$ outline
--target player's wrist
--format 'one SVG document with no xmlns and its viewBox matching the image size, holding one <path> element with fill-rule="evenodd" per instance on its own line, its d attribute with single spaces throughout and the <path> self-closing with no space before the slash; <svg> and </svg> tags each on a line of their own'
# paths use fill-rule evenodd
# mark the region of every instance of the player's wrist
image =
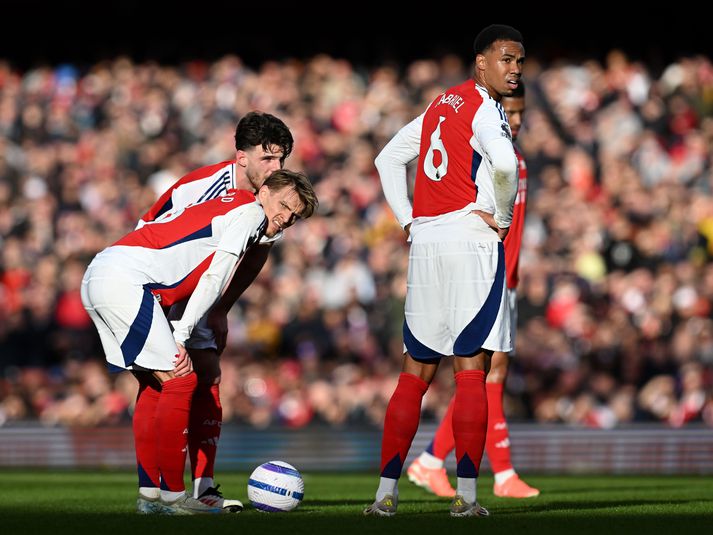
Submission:
<svg viewBox="0 0 713 535">
<path fill-rule="evenodd" d="M 184 347 L 186 346 L 186 342 L 189 337 L 187 333 L 182 328 L 178 327 L 176 322 L 171 322 L 174 329 L 172 334 L 175 342 L 180 345 Z"/>
<path fill-rule="evenodd" d="M 512 217 L 509 218 L 501 217 L 497 212 L 494 216 L 494 220 L 499 229 L 505 229 L 510 227 L 512 223 Z"/>
<path fill-rule="evenodd" d="M 226 303 L 221 300 L 219 300 L 211 309 L 209 313 L 212 316 L 227 316 L 228 313 L 231 307 Z"/>
</svg>

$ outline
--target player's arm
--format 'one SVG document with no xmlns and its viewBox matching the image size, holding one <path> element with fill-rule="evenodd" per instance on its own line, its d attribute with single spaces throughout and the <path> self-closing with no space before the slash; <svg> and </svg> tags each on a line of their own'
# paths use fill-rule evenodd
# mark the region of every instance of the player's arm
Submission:
<svg viewBox="0 0 713 535">
<path fill-rule="evenodd" d="M 514 202 L 517 191 L 517 161 L 514 154 L 511 142 L 503 137 L 492 141 L 484 148 L 492 163 L 495 201 L 495 210 L 494 219 L 499 229 L 506 229 L 510 227 L 512 220 Z"/>
<path fill-rule="evenodd" d="M 251 203 L 230 211 L 223 219 L 217 218 L 213 219 L 213 225 L 223 226 L 222 231 L 222 236 L 209 266 L 201 276 L 195 289 L 189 299 L 181 319 L 173 322 L 174 330 L 174 337 L 177 343 L 184 345 L 201 317 L 214 305 L 227 285 L 238 262 L 252 243 L 260 237 L 267 223 L 264 212 L 257 203 Z"/>
<path fill-rule="evenodd" d="M 198 283 L 187 304 L 181 320 L 172 321 L 174 328 L 174 340 L 183 346 L 200 319 L 218 299 L 240 257 L 226 251 L 217 250 L 209 266 L 201 276 Z"/>
<path fill-rule="evenodd" d="M 512 221 L 513 208 L 518 185 L 517 176 L 517 160 L 511 138 L 510 129 L 504 114 L 500 115 L 497 108 L 483 108 L 483 114 L 477 113 L 473 120 L 474 133 L 484 151 L 486 156 L 492 167 L 492 177 L 494 189 L 495 205 L 494 221 L 499 229 L 498 233 L 503 240 L 506 235 Z"/>
<path fill-rule="evenodd" d="M 408 196 L 407 173 L 407 165 L 418 156 L 423 118 L 423 114 L 402 128 L 381 151 L 375 160 L 375 165 L 378 171 L 386 200 L 400 224 L 408 232 L 412 220 L 412 206 Z"/>
<path fill-rule="evenodd" d="M 272 242 L 253 245 L 247 250 L 232 277 L 225 291 L 210 311 L 207 318 L 207 325 L 214 332 L 218 354 L 222 353 L 226 346 L 228 329 L 227 322 L 227 315 L 229 311 L 241 295 L 252 283 L 260 272 L 267 260 L 272 246 Z"/>
</svg>

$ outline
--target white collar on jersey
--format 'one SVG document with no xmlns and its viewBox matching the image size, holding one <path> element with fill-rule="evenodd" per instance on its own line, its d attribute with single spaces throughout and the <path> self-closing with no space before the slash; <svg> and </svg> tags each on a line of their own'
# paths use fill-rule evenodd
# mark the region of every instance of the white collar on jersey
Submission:
<svg viewBox="0 0 713 535">
<path fill-rule="evenodd" d="M 489 94 L 488 90 L 483 86 L 477 82 L 475 82 L 475 85 L 476 89 L 485 94 L 488 98 L 492 99 L 492 98 Z"/>
</svg>

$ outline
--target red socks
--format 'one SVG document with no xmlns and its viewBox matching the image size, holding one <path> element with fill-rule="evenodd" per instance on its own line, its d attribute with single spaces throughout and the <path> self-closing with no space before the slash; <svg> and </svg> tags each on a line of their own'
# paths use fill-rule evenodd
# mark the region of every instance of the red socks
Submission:
<svg viewBox="0 0 713 535">
<path fill-rule="evenodd" d="M 497 473 L 507 470 L 512 469 L 510 443 L 508 429 L 504 414 L 502 401 L 503 397 L 503 384 L 493 383 L 486 383 L 486 387 L 488 404 L 488 426 L 486 442 L 486 449 L 493 473 Z"/>
<path fill-rule="evenodd" d="M 477 478 L 485 444 L 487 428 L 488 410 L 485 383 L 485 372 L 478 370 L 463 370 L 455 374 L 456 390 L 453 413 L 452 422 L 456 448 L 457 470 L 457 476 L 465 478 Z"/>
<path fill-rule="evenodd" d="M 485 447 L 493 472 L 496 473 L 512 469 L 509 434 L 502 404 L 504 384 L 486 382 L 485 386 L 487 398 L 488 412 L 488 421 Z M 427 451 L 436 457 L 444 460 L 455 447 L 452 422 L 455 398 L 452 398 L 447 410 L 435 434 L 432 442 Z"/>
<path fill-rule="evenodd" d="M 400 477 L 403 465 L 418 427 L 420 418 L 422 398 L 428 388 L 428 384 L 420 378 L 414 375 L 401 372 L 397 386 L 391 398 L 386 411 L 382 441 L 381 462 L 381 477 L 396 479 Z"/>
<path fill-rule="evenodd" d="M 157 456 L 157 443 L 158 437 L 156 425 L 156 412 L 161 394 L 160 386 L 157 380 L 147 373 L 137 373 L 136 377 L 140 383 L 133 418 L 133 430 L 139 482 L 139 487 L 153 487 L 158 488 L 160 479 Z"/>
<path fill-rule="evenodd" d="M 199 383 L 195 390 L 191 407 L 188 439 L 190 459 L 193 481 L 197 478 L 213 478 L 218 441 L 220 436 L 222 421 L 222 407 L 220 401 L 218 384 L 211 385 Z"/>
<path fill-rule="evenodd" d="M 188 438 L 188 429 L 189 415 L 193 393 L 197 384 L 197 376 L 193 372 L 186 376 L 174 378 L 163 383 L 161 395 L 157 406 L 155 422 L 158 438 L 158 464 L 161 476 L 161 489 L 176 492 L 185 490 L 183 478 Z"/>
</svg>

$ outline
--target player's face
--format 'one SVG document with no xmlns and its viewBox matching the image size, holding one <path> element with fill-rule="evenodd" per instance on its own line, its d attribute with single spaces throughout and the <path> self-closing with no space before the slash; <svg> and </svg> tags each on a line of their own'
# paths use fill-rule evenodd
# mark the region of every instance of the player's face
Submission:
<svg viewBox="0 0 713 535">
<path fill-rule="evenodd" d="M 524 47 L 520 42 L 499 40 L 491 45 L 483 54 L 479 54 L 476 58 L 476 66 L 480 75 L 480 82 L 484 84 L 490 95 L 494 99 L 499 100 L 503 97 L 511 95 L 516 88 L 522 75 L 522 68 L 525 58 Z"/>
<path fill-rule="evenodd" d="M 293 187 L 284 187 L 278 190 L 270 190 L 267 186 L 259 188 L 258 197 L 262 205 L 268 220 L 268 227 L 265 234 L 269 237 L 272 237 L 278 232 L 294 224 L 299 218 L 304 206 L 300 200 L 299 196 Z"/>
<path fill-rule="evenodd" d="M 501 101 L 502 106 L 507 116 L 513 138 L 516 139 L 522 124 L 523 116 L 525 109 L 525 99 L 522 97 L 503 97 Z"/>
<path fill-rule="evenodd" d="M 245 174 L 255 191 L 259 189 L 272 172 L 282 168 L 283 162 L 283 151 L 278 145 L 272 145 L 266 150 L 260 145 L 249 148 L 244 151 L 238 151 L 238 164 L 245 167 Z"/>
</svg>

